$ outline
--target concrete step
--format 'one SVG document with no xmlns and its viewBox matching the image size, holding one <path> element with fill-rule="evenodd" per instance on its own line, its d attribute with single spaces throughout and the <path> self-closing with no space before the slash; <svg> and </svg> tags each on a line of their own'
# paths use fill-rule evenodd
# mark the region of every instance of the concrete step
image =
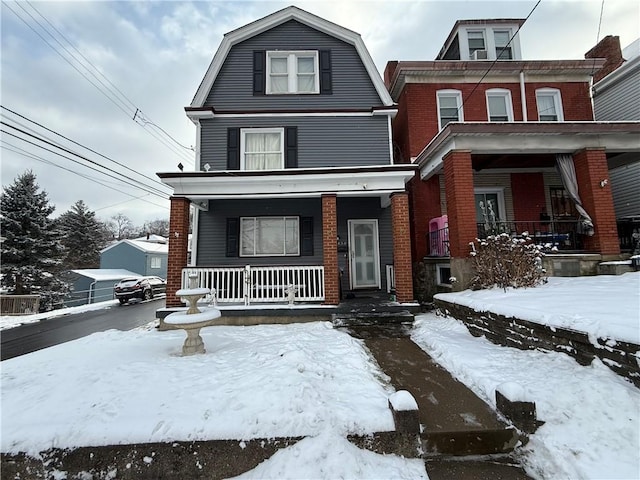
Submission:
<svg viewBox="0 0 640 480">
<path fill-rule="evenodd" d="M 412 323 L 415 318 L 414 314 L 407 310 L 387 311 L 365 312 L 343 312 L 332 314 L 332 323 L 336 326 L 373 326 L 378 325 Z"/>
<path fill-rule="evenodd" d="M 426 455 L 476 455 L 501 454 L 513 451 L 520 438 L 519 432 L 500 419 L 495 411 L 463 384 L 452 377 L 450 373 L 441 367 L 408 337 L 410 327 L 387 325 L 385 326 L 352 326 L 347 329 L 354 337 L 362 338 L 383 371 L 391 378 L 391 382 L 397 390 L 407 390 L 413 395 L 418 405 L 420 422 L 422 426 L 423 447 Z"/>
<path fill-rule="evenodd" d="M 475 458 L 473 459 L 456 457 L 458 458 L 438 458 L 430 459 L 425 462 L 426 469 L 430 480 L 526 480 L 531 479 L 517 463 L 513 461 L 508 457 L 502 458 Z"/>
</svg>

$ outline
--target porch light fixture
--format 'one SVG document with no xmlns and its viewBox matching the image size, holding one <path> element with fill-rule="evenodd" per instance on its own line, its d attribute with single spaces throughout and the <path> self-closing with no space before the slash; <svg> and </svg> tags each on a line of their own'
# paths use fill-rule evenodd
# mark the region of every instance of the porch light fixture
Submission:
<svg viewBox="0 0 640 480">
<path fill-rule="evenodd" d="M 207 173 L 211 168 L 210 164 L 206 163 L 203 166 L 204 169 Z"/>
</svg>

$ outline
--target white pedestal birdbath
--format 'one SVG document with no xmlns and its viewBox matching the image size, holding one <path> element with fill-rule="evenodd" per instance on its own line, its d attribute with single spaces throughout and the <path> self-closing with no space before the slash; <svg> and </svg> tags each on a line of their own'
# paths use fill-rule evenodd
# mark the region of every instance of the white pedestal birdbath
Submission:
<svg viewBox="0 0 640 480">
<path fill-rule="evenodd" d="M 197 305 L 198 300 L 211 292 L 208 288 L 196 288 L 197 276 L 190 276 L 190 288 L 177 290 L 176 295 L 189 303 L 187 312 L 175 312 L 167 316 L 163 321 L 175 329 L 182 329 L 186 331 L 187 336 L 182 348 L 182 355 L 187 356 L 199 353 L 205 353 L 204 343 L 200 334 L 200 329 L 207 326 L 215 325 L 214 321 L 221 316 L 220 310 L 214 307 L 202 307 L 199 309 Z"/>
</svg>

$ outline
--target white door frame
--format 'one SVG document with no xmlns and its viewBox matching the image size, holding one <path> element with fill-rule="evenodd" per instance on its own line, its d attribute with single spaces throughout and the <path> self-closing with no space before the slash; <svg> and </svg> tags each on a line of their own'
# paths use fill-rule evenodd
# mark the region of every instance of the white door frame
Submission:
<svg viewBox="0 0 640 480">
<path fill-rule="evenodd" d="M 350 289 L 367 288 L 381 288 L 380 267 L 379 231 L 377 219 L 349 219 L 348 224 L 349 262 L 349 271 Z M 355 265 L 356 263 L 354 247 L 354 229 L 357 224 L 368 224 L 373 226 L 373 244 L 374 250 L 373 254 L 374 260 L 374 272 L 375 278 L 373 284 L 360 285 L 356 285 Z"/>
</svg>

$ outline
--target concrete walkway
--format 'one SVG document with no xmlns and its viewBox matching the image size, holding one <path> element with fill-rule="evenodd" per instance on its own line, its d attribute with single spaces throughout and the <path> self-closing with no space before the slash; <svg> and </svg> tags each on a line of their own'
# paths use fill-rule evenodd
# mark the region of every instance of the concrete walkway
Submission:
<svg viewBox="0 0 640 480">
<path fill-rule="evenodd" d="M 409 338 L 410 325 L 396 325 L 378 326 L 351 326 L 346 330 L 355 337 L 362 338 L 383 371 L 391 378 L 391 382 L 397 390 L 408 390 L 415 398 L 419 408 L 423 447 L 427 458 L 426 465 L 431 480 L 466 479 L 485 479 L 498 480 L 502 478 L 517 480 L 530 478 L 508 457 L 520 439 L 518 432 L 499 418 L 495 411 L 463 384 L 455 379 Z"/>
</svg>

